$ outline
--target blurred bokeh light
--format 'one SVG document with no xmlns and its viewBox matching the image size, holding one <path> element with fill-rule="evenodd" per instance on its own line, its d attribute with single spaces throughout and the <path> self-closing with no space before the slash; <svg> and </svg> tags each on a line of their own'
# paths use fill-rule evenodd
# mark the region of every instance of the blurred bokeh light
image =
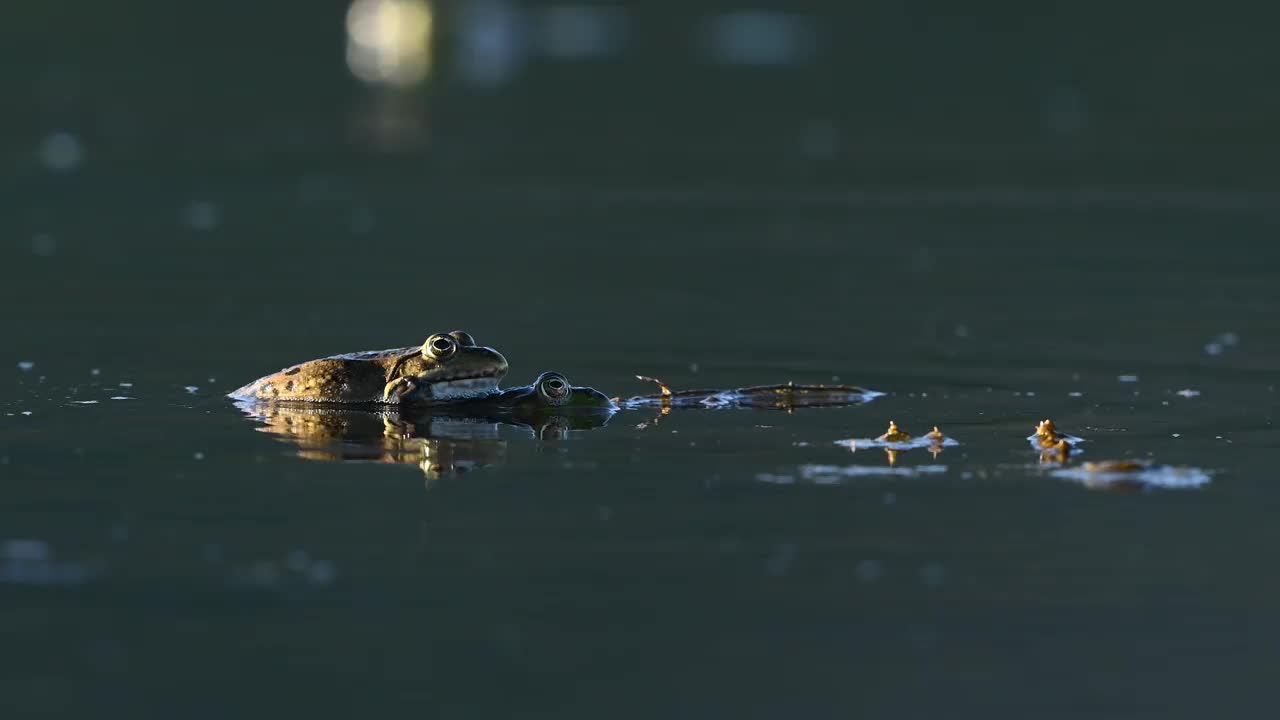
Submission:
<svg viewBox="0 0 1280 720">
<path fill-rule="evenodd" d="M 431 68 L 433 17 L 432 6 L 425 0 L 355 0 L 349 9 L 346 20 L 347 38 L 346 63 L 354 76 L 367 83 L 400 87 L 407 87 L 419 84 L 427 78 Z"/>
</svg>

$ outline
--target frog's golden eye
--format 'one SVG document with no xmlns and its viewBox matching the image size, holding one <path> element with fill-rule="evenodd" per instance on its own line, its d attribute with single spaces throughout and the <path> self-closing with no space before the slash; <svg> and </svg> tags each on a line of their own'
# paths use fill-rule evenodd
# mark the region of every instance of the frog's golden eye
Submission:
<svg viewBox="0 0 1280 720">
<path fill-rule="evenodd" d="M 460 330 L 456 330 L 449 333 L 457 342 L 461 346 L 467 347 L 476 345 L 474 338 L 470 334 Z"/>
<path fill-rule="evenodd" d="M 562 404 L 568 400 L 571 393 L 571 387 L 566 377 L 555 373 L 546 373 L 538 383 L 538 391 L 550 404 L 557 405 Z"/>
<path fill-rule="evenodd" d="M 456 353 L 458 346 L 457 342 L 452 336 L 441 334 L 430 336 L 424 344 L 422 349 L 424 354 L 436 360 L 446 360 L 452 357 Z"/>
</svg>

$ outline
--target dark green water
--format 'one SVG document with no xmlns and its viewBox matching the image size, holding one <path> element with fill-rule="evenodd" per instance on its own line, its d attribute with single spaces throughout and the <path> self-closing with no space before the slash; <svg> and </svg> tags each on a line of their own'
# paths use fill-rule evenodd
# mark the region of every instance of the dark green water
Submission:
<svg viewBox="0 0 1280 720">
<path fill-rule="evenodd" d="M 1274 616 L 1275 470 L 1277 264 L 1275 207 L 1255 198 L 944 194 L 931 196 L 505 188 L 487 191 L 380 185 L 360 176 L 281 181 L 225 177 L 167 192 L 123 183 L 93 185 L 23 216 L 3 249 L 0 449 L 4 698 L 14 717 L 89 711 L 151 717 L 421 712 L 430 717 L 847 717 L 861 713 L 905 718 L 981 712 L 1003 717 L 1187 717 L 1244 711 L 1268 701 L 1280 627 Z M 520 426 L 470 428 L 482 468 L 429 481 L 417 464 L 316 461 L 246 417 L 221 394 L 283 365 L 332 353 L 415 344 L 431 332 L 462 328 L 507 355 L 512 385 L 552 369 L 617 396 L 648 392 L 637 372 L 683 387 L 842 380 L 887 393 L 865 406 L 785 412 L 738 410 L 621 411 L 602 427 L 542 441 Z M 1024 439 L 1043 417 L 1086 439 L 1079 459 L 1144 458 L 1209 474 L 1201 487 L 1100 489 L 1050 474 Z M 890 419 L 919 434 L 938 424 L 959 446 L 901 454 L 892 474 L 881 449 L 850 451 L 835 441 L 877 436 Z"/>
</svg>

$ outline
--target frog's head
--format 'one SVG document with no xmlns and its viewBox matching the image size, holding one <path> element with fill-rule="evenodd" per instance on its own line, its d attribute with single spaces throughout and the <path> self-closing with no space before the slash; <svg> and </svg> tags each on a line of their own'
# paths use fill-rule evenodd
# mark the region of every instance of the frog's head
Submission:
<svg viewBox="0 0 1280 720">
<path fill-rule="evenodd" d="M 405 388 L 402 399 L 426 402 L 448 401 L 486 395 L 495 392 L 508 367 L 507 361 L 499 352 L 491 348 L 477 345 L 472 335 L 460 330 L 447 333 L 432 334 L 422 345 L 420 351 L 407 354 L 398 360 L 387 372 L 388 394 L 393 394 L 393 384 Z"/>
<path fill-rule="evenodd" d="M 612 410 L 617 408 L 608 396 L 591 387 L 574 387 L 564 375 L 556 372 L 544 372 L 535 381 L 523 405 L 529 408 L 583 409 L 588 410 Z"/>
</svg>

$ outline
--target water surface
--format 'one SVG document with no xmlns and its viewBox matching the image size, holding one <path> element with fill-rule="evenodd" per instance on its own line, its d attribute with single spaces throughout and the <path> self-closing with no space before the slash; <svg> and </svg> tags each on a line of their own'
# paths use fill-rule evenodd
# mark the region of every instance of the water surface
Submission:
<svg viewBox="0 0 1280 720">
<path fill-rule="evenodd" d="M 845 716 L 862 711 L 910 717 L 982 710 L 1008 716 L 1190 716 L 1263 701 L 1279 629 L 1271 615 L 1280 590 L 1268 571 L 1273 530 L 1277 310 L 1275 211 L 1257 203 L 1009 202 L 955 194 L 956 202 L 753 196 L 531 189 L 467 195 L 330 177 L 296 184 L 246 178 L 196 189 L 100 188 L 39 219 L 54 243 L 6 247 L 0 316 L 11 340 L 0 354 L 0 471 L 5 491 L 0 598 L 9 662 L 8 703 L 22 712 L 110 707 L 147 715 L 427 709 L 440 716 Z M 598 427 L 547 433 L 507 424 L 448 422 L 434 426 L 433 457 L 458 462 L 424 470 L 420 453 L 388 452 L 367 434 L 317 453 L 267 431 L 222 395 L 252 378 L 309 357 L 410 344 L 457 327 L 502 350 L 512 365 L 506 384 L 525 384 L 547 369 L 618 396 L 651 391 L 635 374 L 661 377 L 675 388 L 845 381 L 885 393 L 856 407 L 776 410 L 624 409 Z M 1026 438 L 1044 417 L 1084 440 L 1072 461 L 1136 458 L 1204 473 L 1202 482 L 1090 486 L 1043 463 Z M 938 425 L 956 445 L 898 453 L 841 441 L 879 436 L 890 420 L 919 435 Z"/>
</svg>

